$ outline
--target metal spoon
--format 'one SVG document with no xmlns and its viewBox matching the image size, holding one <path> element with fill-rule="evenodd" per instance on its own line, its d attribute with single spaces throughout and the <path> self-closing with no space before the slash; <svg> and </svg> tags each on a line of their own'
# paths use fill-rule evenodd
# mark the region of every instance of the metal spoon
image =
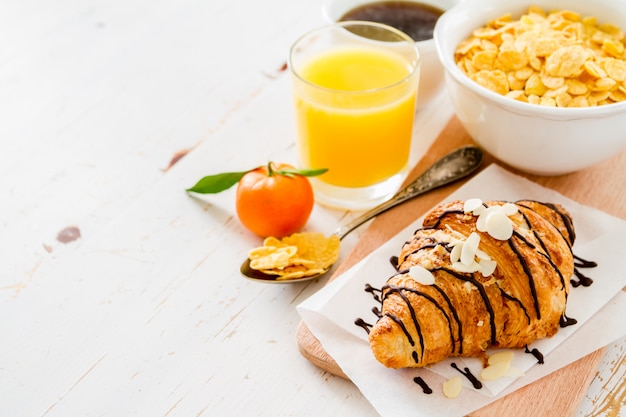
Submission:
<svg viewBox="0 0 626 417">
<path fill-rule="evenodd" d="M 397 193 L 389 200 L 371 209 L 349 223 L 336 230 L 334 234 L 342 239 L 358 227 L 380 214 L 419 195 L 457 180 L 463 178 L 472 173 L 480 166 L 484 155 L 479 148 L 472 146 L 467 146 L 458 149 L 448 154 L 436 162 L 416 179 Z M 316 275 L 293 279 L 277 280 L 277 276 L 263 273 L 250 267 L 250 262 L 247 258 L 241 265 L 240 272 L 245 278 L 264 283 L 296 283 L 316 279 L 328 272 L 332 267 L 332 265 L 325 271 Z"/>
</svg>

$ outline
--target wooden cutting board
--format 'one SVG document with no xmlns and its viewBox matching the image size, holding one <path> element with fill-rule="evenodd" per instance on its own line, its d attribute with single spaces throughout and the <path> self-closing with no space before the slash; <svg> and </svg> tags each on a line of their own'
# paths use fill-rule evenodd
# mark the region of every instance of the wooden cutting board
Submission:
<svg viewBox="0 0 626 417">
<path fill-rule="evenodd" d="M 536 416 L 551 415 L 571 416 L 575 413 L 595 374 L 605 349 L 601 349 L 471 414 L 472 417 L 500 417 L 506 415 L 512 410 L 519 410 L 518 415 Z M 576 173 L 553 177 L 544 177 L 525 174 L 498 162 L 503 167 L 588 206 L 595 207 L 611 215 L 626 219 L 626 194 L 622 191 L 626 182 L 626 150 L 596 166 Z M 464 183 L 460 181 L 410 201 L 379 216 L 366 231 L 345 260 L 340 264 L 330 280 L 338 276 L 403 229 Z M 456 117 L 452 117 L 446 127 L 408 177 L 407 182 L 413 179 L 438 159 L 455 148 L 474 143 Z M 331 373 L 348 379 L 334 360 L 323 348 L 318 340 L 302 321 L 297 328 L 296 338 L 299 349 L 303 356 L 314 364 Z M 482 169 L 496 160 L 486 154 Z M 567 156 L 567 148 L 562 153 Z"/>
</svg>

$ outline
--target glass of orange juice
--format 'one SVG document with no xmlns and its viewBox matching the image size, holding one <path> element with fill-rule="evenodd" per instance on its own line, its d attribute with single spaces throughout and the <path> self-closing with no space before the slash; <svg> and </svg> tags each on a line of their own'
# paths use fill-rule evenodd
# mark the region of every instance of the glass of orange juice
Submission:
<svg viewBox="0 0 626 417">
<path fill-rule="evenodd" d="M 394 28 L 379 23 L 350 21 L 334 24 L 313 30 L 296 41 L 290 50 L 289 65 L 291 71 L 297 133 L 297 147 L 300 163 L 305 168 L 328 168 L 326 173 L 312 179 L 317 201 L 325 205 L 356 210 L 369 208 L 391 197 L 398 189 L 407 174 L 419 80 L 420 58 L 415 42 L 407 35 Z"/>
</svg>

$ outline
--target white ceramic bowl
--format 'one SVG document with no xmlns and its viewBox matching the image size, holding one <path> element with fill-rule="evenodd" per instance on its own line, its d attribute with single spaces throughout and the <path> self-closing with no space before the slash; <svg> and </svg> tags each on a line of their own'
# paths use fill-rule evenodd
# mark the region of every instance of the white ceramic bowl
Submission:
<svg viewBox="0 0 626 417">
<path fill-rule="evenodd" d="M 530 4 L 535 4 L 547 9 L 567 9 L 584 15 L 596 16 L 599 22 L 612 23 L 626 31 L 626 2 L 611 0 L 466 0 L 449 10 L 438 20 L 434 34 L 437 51 L 445 69 L 445 82 L 458 118 L 476 142 L 495 157 L 516 168 L 531 173 L 543 175 L 558 175 L 580 170 L 598 163 L 610 157 L 626 147 L 626 102 L 587 108 L 550 108 L 517 101 L 500 95 L 480 86 L 463 73 L 454 63 L 454 53 L 456 46 L 470 35 L 474 29 L 481 27 L 490 20 L 509 12 L 516 18 L 527 11 Z"/>
<path fill-rule="evenodd" d="M 417 109 L 421 108 L 427 105 L 444 87 L 444 72 L 436 52 L 435 44 L 433 39 L 421 41 L 416 43 L 421 56 L 420 83 L 417 102 Z M 359 6 L 377 1 L 379 0 L 329 0 L 323 5 L 322 12 L 325 20 L 329 23 L 337 22 L 345 13 Z M 433 6 L 445 11 L 458 4 L 461 0 L 414 0 L 417 2 Z"/>
</svg>

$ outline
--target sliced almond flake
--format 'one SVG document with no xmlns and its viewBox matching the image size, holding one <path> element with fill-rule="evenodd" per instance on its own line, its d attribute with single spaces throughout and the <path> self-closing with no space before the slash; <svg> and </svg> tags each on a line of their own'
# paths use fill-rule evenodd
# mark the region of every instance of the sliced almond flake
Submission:
<svg viewBox="0 0 626 417">
<path fill-rule="evenodd" d="M 487 210 L 479 216 L 476 223 L 476 227 L 478 231 L 485 232 L 486 230 L 486 221 L 489 215 L 488 211 Z"/>
<path fill-rule="evenodd" d="M 491 260 L 491 257 L 485 252 L 479 249 L 476 252 L 476 257 L 483 260 Z"/>
<path fill-rule="evenodd" d="M 461 393 L 462 387 L 462 380 L 460 376 L 451 378 L 443 383 L 443 391 L 444 395 L 448 398 L 455 398 Z"/>
<path fill-rule="evenodd" d="M 445 226 L 447 230 L 451 233 L 451 236 L 461 242 L 464 242 L 466 239 L 466 237 L 461 233 L 453 229 L 452 229 L 450 225 L 446 224 Z"/>
<path fill-rule="evenodd" d="M 493 274 L 497 266 L 497 265 L 496 261 L 490 260 L 481 259 L 479 262 L 480 267 L 480 271 L 483 277 L 487 277 Z"/>
<path fill-rule="evenodd" d="M 476 255 L 480 241 L 480 235 L 474 232 L 472 232 L 463 246 L 461 251 L 460 262 L 468 266 L 475 262 L 474 259 Z"/>
<path fill-rule="evenodd" d="M 508 216 L 510 216 L 516 214 L 518 211 L 518 206 L 513 203 L 505 203 L 502 207 L 503 212 Z"/>
<path fill-rule="evenodd" d="M 449 241 L 450 246 L 454 246 L 463 245 L 465 241 L 465 239 L 459 239 L 454 237 L 450 237 L 450 243 Z"/>
<path fill-rule="evenodd" d="M 461 243 L 454 246 L 450 254 L 450 259 L 451 263 L 454 263 L 459 261 L 461 256 L 462 249 L 464 245 L 465 244 Z"/>
<path fill-rule="evenodd" d="M 471 213 L 474 215 L 478 216 L 482 214 L 486 209 L 487 208 L 483 205 L 482 205 L 478 207 Z"/>
<path fill-rule="evenodd" d="M 409 276 L 417 282 L 423 285 L 433 285 L 435 281 L 435 278 L 431 271 L 419 265 L 414 265 L 409 270 Z"/>
<path fill-rule="evenodd" d="M 512 237 L 513 232 L 513 228 L 512 221 L 501 211 L 496 211 L 489 216 L 486 222 L 486 229 L 490 236 L 496 239 L 501 240 L 507 240 Z"/>
<path fill-rule="evenodd" d="M 480 207 L 484 207 L 483 204 L 482 200 L 477 198 L 473 198 L 465 201 L 464 206 L 464 212 L 467 213 L 472 213 L 477 209 Z"/>
<path fill-rule="evenodd" d="M 515 378 L 521 377 L 525 375 L 525 373 L 516 367 L 510 366 L 508 370 L 505 374 L 506 377 Z"/>
<path fill-rule="evenodd" d="M 477 322 L 476 326 L 478 327 L 482 327 L 484 325 L 484 321 L 482 320 L 481 320 Z"/>
<path fill-rule="evenodd" d="M 512 350 L 503 350 L 505 351 L 501 351 L 489 356 L 488 360 L 488 364 L 491 365 L 501 362 L 506 362 L 510 363 L 513 359 L 514 358 L 514 354 Z"/>
<path fill-rule="evenodd" d="M 476 261 L 469 265 L 466 265 L 460 262 L 456 262 L 452 264 L 452 269 L 453 269 L 458 272 L 465 273 L 471 273 L 478 272 L 481 268 L 480 266 Z"/>
<path fill-rule="evenodd" d="M 495 213 L 501 210 L 500 206 L 489 206 L 484 212 L 480 214 L 477 220 L 476 226 L 479 231 L 483 232 L 487 231 L 487 227 L 486 224 L 489 218 Z"/>
<path fill-rule="evenodd" d="M 451 245 L 455 245 L 464 243 L 466 239 L 466 237 L 460 233 L 451 229 L 447 229 L 450 233 L 451 234 L 447 237 L 449 238 L 449 242 Z"/>
<path fill-rule="evenodd" d="M 480 376 L 481 380 L 486 381 L 493 381 L 500 378 L 506 374 L 510 366 L 510 362 L 506 361 L 501 362 L 497 362 L 483 369 Z"/>
</svg>

